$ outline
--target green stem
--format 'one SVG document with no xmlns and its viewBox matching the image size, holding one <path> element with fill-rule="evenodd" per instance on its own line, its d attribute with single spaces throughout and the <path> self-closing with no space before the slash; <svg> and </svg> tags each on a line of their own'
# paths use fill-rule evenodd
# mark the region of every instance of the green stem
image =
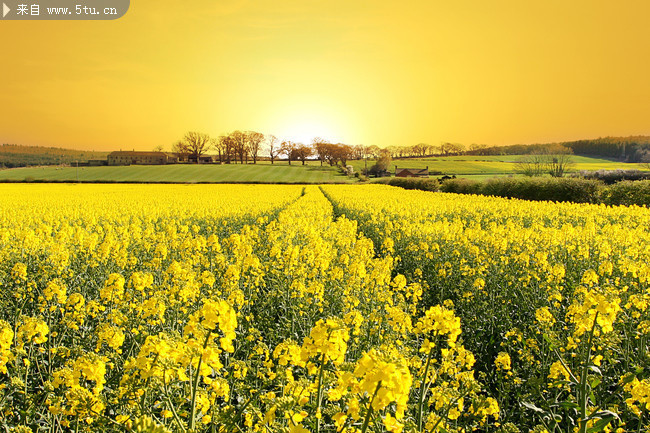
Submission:
<svg viewBox="0 0 650 433">
<path fill-rule="evenodd" d="M 148 386 L 151 376 L 150 376 L 146 379 L 144 387 L 142 387 L 143 391 L 143 393 L 140 400 L 140 409 L 142 414 L 146 413 L 145 412 L 145 407 L 146 397 Z M 157 353 L 156 354 L 152 362 L 151 368 L 152 370 L 155 366 L 160 355 L 161 354 Z M 164 371 L 163 369 L 163 377 L 164 375 L 165 369 Z"/>
<path fill-rule="evenodd" d="M 433 348 L 431 348 L 427 356 L 427 360 L 424 375 L 421 383 L 420 390 L 419 400 L 418 405 L 417 420 L 418 430 L 421 431 L 422 429 L 422 417 L 424 398 L 426 383 L 427 383 L 428 371 L 429 371 Z"/>
<path fill-rule="evenodd" d="M 193 432 L 195 428 L 196 402 L 196 398 L 200 376 L 200 368 L 202 363 L 202 359 L 203 351 L 207 347 L 212 331 L 208 330 L 202 349 L 197 366 L 193 385 L 192 389 L 191 406 L 190 429 Z"/>
<path fill-rule="evenodd" d="M 567 372 L 571 378 L 575 383 L 579 383 L 579 381 L 575 376 L 564 360 L 555 347 L 551 347 L 551 348 L 556 355 L 559 361 Z"/>
<path fill-rule="evenodd" d="M 587 429 L 587 420 L 585 419 L 587 416 L 587 379 L 588 365 L 590 361 L 593 338 L 597 322 L 598 312 L 596 312 L 588 340 L 588 344 L 586 358 L 582 366 L 581 378 L 578 395 L 580 404 L 580 410 L 581 416 L 579 433 L 586 433 Z"/>
<path fill-rule="evenodd" d="M 379 381 L 375 390 L 372 397 L 369 402 L 368 409 L 362 428 L 361 433 L 365 433 L 367 429 L 372 412 L 373 411 L 372 404 L 381 386 L 381 381 Z"/>
<path fill-rule="evenodd" d="M 641 427 L 643 423 L 643 418 L 644 414 L 642 412 L 641 415 L 639 417 L 639 421 L 637 431 L 637 433 L 640 433 L 641 431 Z"/>
<path fill-rule="evenodd" d="M 184 432 L 186 431 L 186 430 L 182 424 L 180 419 L 176 411 L 174 406 L 171 401 L 167 387 L 166 378 L 166 370 L 163 370 L 163 389 L 165 396 L 166 397 L 168 406 L 171 410 L 175 420 L 180 429 Z"/>
<path fill-rule="evenodd" d="M 325 353 L 323 353 L 321 359 L 321 363 L 319 375 L 318 380 L 317 405 L 316 413 L 317 415 L 317 427 L 315 432 L 320 433 L 320 417 L 318 417 L 320 410 L 322 399 L 323 392 L 322 385 L 323 373 L 325 362 Z"/>
<path fill-rule="evenodd" d="M 447 405 L 446 409 L 443 409 L 443 413 L 444 412 L 446 417 L 448 418 L 448 414 L 450 409 L 462 398 L 463 398 L 467 395 L 468 395 L 471 390 L 471 388 L 467 390 L 463 393 L 463 394 L 457 397 Z M 435 432 L 437 427 L 443 419 L 443 417 L 439 415 L 439 418 L 431 430 L 433 432 Z"/>
</svg>

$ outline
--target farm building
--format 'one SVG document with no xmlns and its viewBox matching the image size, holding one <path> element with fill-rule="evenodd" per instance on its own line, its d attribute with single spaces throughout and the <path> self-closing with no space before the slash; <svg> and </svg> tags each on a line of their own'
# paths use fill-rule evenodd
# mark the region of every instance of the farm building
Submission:
<svg viewBox="0 0 650 433">
<path fill-rule="evenodd" d="M 187 162 L 188 163 L 197 163 L 197 156 L 190 153 L 182 152 L 184 153 L 176 153 L 177 159 L 175 162 L 183 163 Z M 209 155 L 201 155 L 199 158 L 199 163 L 213 163 L 217 161 L 217 157 Z"/>
<path fill-rule="evenodd" d="M 428 166 L 424 169 L 399 168 L 395 165 L 395 177 L 429 177 L 429 173 Z"/>
<path fill-rule="evenodd" d="M 177 156 L 163 152 L 150 152 L 128 151 L 116 151 L 108 154 L 108 165 L 112 166 L 119 165 L 163 165 L 177 162 Z"/>
</svg>

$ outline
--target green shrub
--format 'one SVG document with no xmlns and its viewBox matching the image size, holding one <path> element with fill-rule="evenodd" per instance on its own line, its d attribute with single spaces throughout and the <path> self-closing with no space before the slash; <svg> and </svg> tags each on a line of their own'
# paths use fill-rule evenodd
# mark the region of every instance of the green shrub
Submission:
<svg viewBox="0 0 650 433">
<path fill-rule="evenodd" d="M 640 181 L 624 181 L 616 183 L 606 188 L 606 189 L 603 193 L 602 203 L 610 205 L 637 205 L 650 207 L 650 180 L 644 180 Z"/>
<path fill-rule="evenodd" d="M 437 179 L 421 178 L 409 178 L 395 177 L 380 180 L 379 183 L 388 184 L 388 185 L 400 187 L 406 189 L 413 189 L 426 191 L 430 191 L 434 192 L 439 190 L 439 183 Z"/>
<path fill-rule="evenodd" d="M 439 190 L 445 192 L 467 194 L 476 194 L 539 201 L 547 201 L 591 203 L 599 203 L 602 184 L 595 180 L 591 180 L 572 178 L 552 178 L 548 177 L 542 178 L 510 178 L 500 177 L 481 182 L 465 179 L 450 179 L 443 182 Z"/>
<path fill-rule="evenodd" d="M 466 194 L 482 194 L 481 189 L 481 185 L 479 182 L 462 178 L 458 178 L 456 179 L 448 179 L 443 181 L 440 187 L 440 191 L 445 192 L 451 193 Z"/>
<path fill-rule="evenodd" d="M 528 200 L 589 203 L 598 203 L 600 199 L 600 193 L 602 188 L 602 184 L 596 180 L 592 180 L 572 178 L 493 178 L 482 184 L 482 194 L 495 196 L 516 198 Z"/>
<path fill-rule="evenodd" d="M 572 177 L 580 177 L 588 179 L 596 179 L 601 181 L 608 185 L 609 185 L 626 180 L 633 181 L 650 179 L 650 172 L 638 170 L 624 170 L 618 169 L 616 170 L 579 171 L 579 173 L 575 173 Z"/>
</svg>

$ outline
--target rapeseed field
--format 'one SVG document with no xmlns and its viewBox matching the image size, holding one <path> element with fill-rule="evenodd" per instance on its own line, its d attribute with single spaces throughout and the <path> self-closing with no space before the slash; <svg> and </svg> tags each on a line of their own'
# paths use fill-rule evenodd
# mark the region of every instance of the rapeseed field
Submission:
<svg viewBox="0 0 650 433">
<path fill-rule="evenodd" d="M 650 426 L 649 290 L 650 268 L 650 212 L 647 208 L 544 203 L 404 190 L 388 186 L 170 185 L 1 185 L 0 200 L 0 428 L 13 432 L 418 432 L 646 432 Z"/>
</svg>

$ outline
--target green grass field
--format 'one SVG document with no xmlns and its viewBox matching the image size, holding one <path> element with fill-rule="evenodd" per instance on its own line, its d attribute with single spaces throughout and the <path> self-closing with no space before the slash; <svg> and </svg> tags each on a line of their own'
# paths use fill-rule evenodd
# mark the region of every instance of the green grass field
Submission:
<svg viewBox="0 0 650 433">
<path fill-rule="evenodd" d="M 322 166 L 316 161 L 309 161 L 305 166 L 295 162 L 290 167 L 284 160 L 272 165 L 266 160 L 257 164 L 203 165 L 181 164 L 161 166 L 148 166 L 144 165 L 100 167 L 36 167 L 9 169 L 0 171 L 0 181 L 107 182 L 167 182 L 190 183 L 198 182 L 233 183 L 338 183 L 355 182 L 357 179 L 342 175 L 336 167 Z M 393 173 L 396 165 L 401 168 L 424 168 L 428 166 L 431 172 L 436 172 L 479 180 L 496 176 L 515 175 L 516 162 L 521 156 L 464 156 L 398 159 L 393 161 L 389 168 Z M 606 159 L 576 156 L 571 171 L 609 169 L 635 169 L 648 170 L 641 164 L 623 163 Z M 348 161 L 357 173 L 365 167 L 364 161 Z M 375 162 L 368 160 L 368 168 Z"/>
<path fill-rule="evenodd" d="M 517 155 L 506 155 L 502 156 L 463 156 L 416 158 L 399 159 L 393 160 L 389 168 L 391 172 L 395 172 L 395 165 L 399 168 L 409 168 L 422 169 L 428 167 L 431 172 L 440 172 L 444 174 L 468 177 L 476 176 L 482 178 L 503 175 L 515 174 L 516 162 L 522 157 Z M 575 164 L 571 168 L 569 172 L 585 170 L 596 170 L 605 169 L 609 170 L 620 169 L 637 169 L 642 170 L 647 169 L 641 164 L 619 162 L 619 161 L 581 156 L 571 156 Z M 354 167 L 355 171 L 359 171 L 364 168 L 365 162 L 361 160 L 348 162 Z M 368 167 L 375 163 L 369 160 Z"/>
<path fill-rule="evenodd" d="M 153 165 L 96 167 L 38 167 L 11 169 L 0 171 L 0 181 L 19 181 L 92 182 L 169 182 L 190 183 L 197 182 L 236 183 L 240 182 L 255 183 L 317 183 L 348 182 L 353 180 L 341 174 L 337 168 L 325 166 L 321 168 L 319 163 L 313 162 L 304 166 L 295 163 L 290 166 L 285 162 L 281 162 L 274 165 L 268 163 L 241 165 L 197 165 L 183 164 L 160 166 Z"/>
</svg>

